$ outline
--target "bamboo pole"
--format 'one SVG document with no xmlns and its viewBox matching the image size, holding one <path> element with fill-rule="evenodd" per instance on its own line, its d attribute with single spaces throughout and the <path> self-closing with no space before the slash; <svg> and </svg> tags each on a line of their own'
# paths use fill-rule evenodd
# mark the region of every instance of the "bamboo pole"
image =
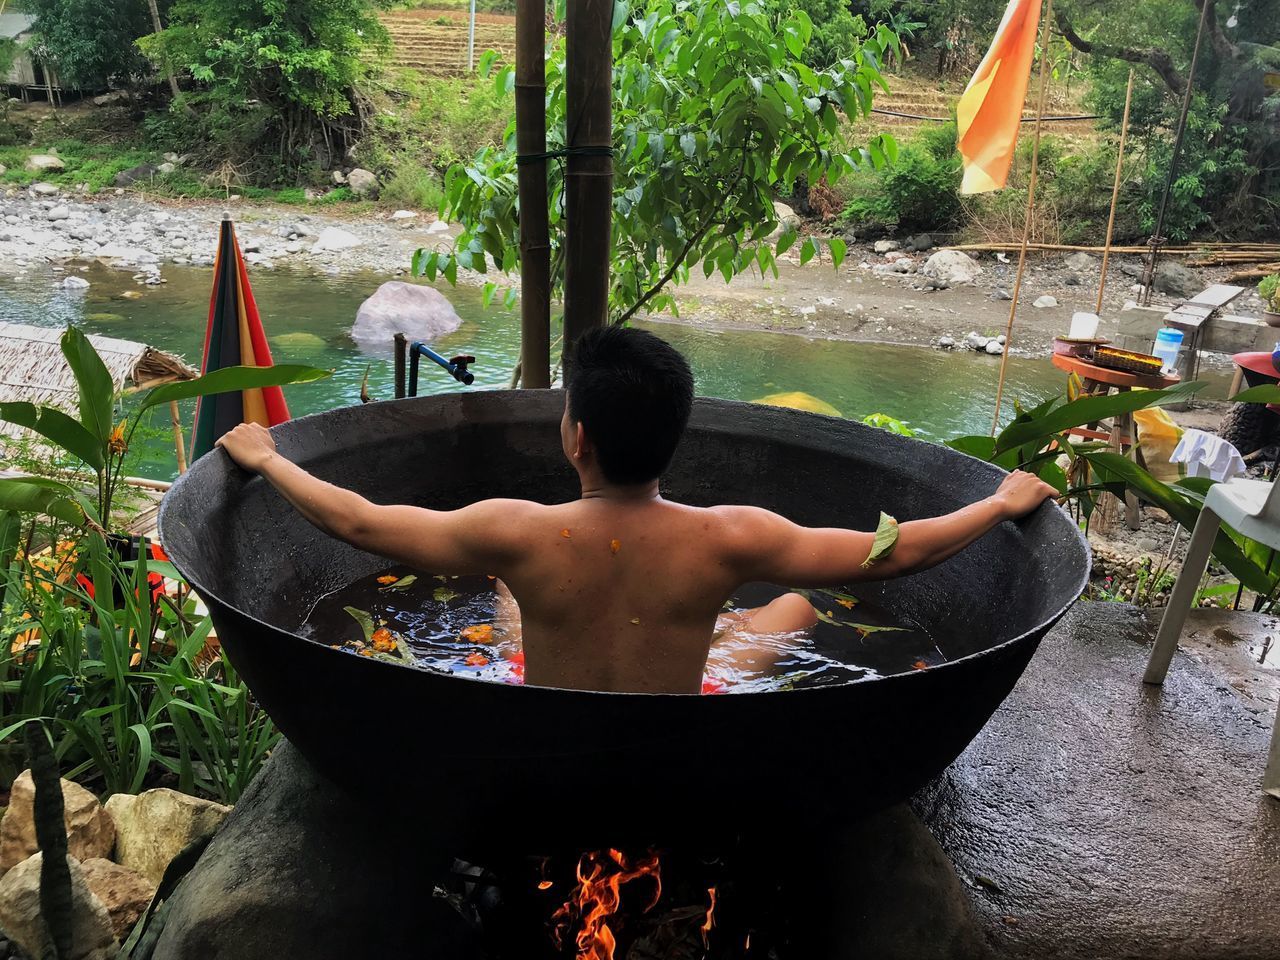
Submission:
<svg viewBox="0 0 1280 960">
<path fill-rule="evenodd" d="M 550 251 L 548 218 L 547 159 L 542 154 L 546 153 L 545 78 L 545 0 L 517 0 L 516 13 L 515 100 L 517 153 L 522 159 L 518 161 L 519 227 L 521 294 L 521 341 L 520 378 L 523 386 L 531 388 L 550 387 Z"/>
<path fill-rule="evenodd" d="M 178 471 L 180 475 L 186 472 L 187 466 L 184 444 L 184 437 L 179 407 L 177 401 L 170 401 L 170 408 L 171 420 L 174 437 Z"/>
<path fill-rule="evenodd" d="M 566 144 L 569 151 L 566 167 L 566 242 L 563 357 L 570 357 L 574 343 L 583 332 L 606 322 L 611 244 L 612 172 L 611 62 L 612 56 L 611 31 L 613 6 L 610 0 L 572 0 L 567 5 L 566 28 Z"/>
<path fill-rule="evenodd" d="M 1132 67 L 1129 72 L 1118 150 L 1114 182 L 1104 246 L 1095 310 L 1095 314 L 1101 315 L 1117 207 L 1122 178 L 1122 171 L 1135 75 L 1135 71 Z"/>
<path fill-rule="evenodd" d="M 1034 128 L 1032 156 L 1023 234 L 1020 246 L 1019 260 L 1006 328 L 1004 349 L 1001 358 L 991 435 L 994 436 L 998 428 L 1007 370 L 1008 358 L 1012 348 L 1012 338 L 1014 322 L 1024 276 L 1031 228 L 1034 214 L 1035 194 L 1038 176 L 1038 159 L 1046 97 L 1053 0 L 1046 0 L 1043 16 L 1043 24 L 1040 48 L 1040 66 L 1036 116 Z"/>
</svg>

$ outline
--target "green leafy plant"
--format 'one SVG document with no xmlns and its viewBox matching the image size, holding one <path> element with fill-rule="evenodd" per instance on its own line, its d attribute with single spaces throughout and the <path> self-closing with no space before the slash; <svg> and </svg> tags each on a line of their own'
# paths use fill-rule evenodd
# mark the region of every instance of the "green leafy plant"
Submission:
<svg viewBox="0 0 1280 960">
<path fill-rule="evenodd" d="M 916 433 L 907 423 L 882 413 L 873 413 L 862 418 L 863 424 L 885 430 L 896 435 L 907 437 L 915 437 Z"/>
<path fill-rule="evenodd" d="M 1280 313 L 1280 274 L 1270 274 L 1262 279 L 1258 286 L 1258 295 L 1263 301 L 1268 311 Z"/>
<path fill-rule="evenodd" d="M 20 426 L 51 442 L 73 462 L 81 463 L 93 472 L 95 488 L 89 493 L 67 481 L 38 477 L 0 478 L 0 509 L 21 513 L 44 513 L 74 525 L 85 524 L 102 529 L 111 523 L 113 503 L 123 475 L 121 468 L 134 435 L 146 411 L 161 404 L 215 394 L 262 387 L 314 381 L 329 376 L 329 372 L 305 366 L 231 367 L 217 370 L 196 379 L 157 387 L 142 395 L 129 417 L 115 424 L 118 397 L 110 373 L 89 340 L 79 329 L 70 326 L 61 339 L 62 352 L 75 376 L 79 395 L 78 419 L 55 408 L 20 402 L 0 403 L 0 419 Z"/>
<path fill-rule="evenodd" d="M 1203 383 L 1193 382 L 1162 390 L 1146 390 L 1086 397 L 1063 403 L 1063 397 L 1050 398 L 1029 411 L 1015 404 L 1016 417 L 995 436 L 963 436 L 946 442 L 948 446 L 1010 470 L 1021 469 L 1035 474 L 1056 488 L 1087 524 L 1101 492 L 1123 498 L 1127 492 L 1165 511 L 1187 531 L 1194 528 L 1209 481 L 1189 477 L 1172 485 L 1159 481 L 1133 459 L 1114 452 L 1106 442 L 1073 443 L 1068 434 L 1072 429 L 1147 408 L 1183 400 L 1202 389 Z M 1265 597 L 1275 589 L 1277 581 L 1241 536 L 1223 529 L 1215 541 L 1212 554 L 1241 584 Z M 1236 396 L 1242 402 L 1274 402 L 1280 399 L 1278 386 L 1255 387 Z M 1064 457 L 1068 464 L 1065 469 L 1058 461 Z"/>
<path fill-rule="evenodd" d="M 898 41 L 888 29 L 873 30 L 828 70 L 815 71 L 803 60 L 815 27 L 799 9 L 778 17 L 751 0 L 693 5 L 675 0 L 646 0 L 615 6 L 613 91 L 615 180 L 610 306 L 613 322 L 625 322 L 640 311 L 675 309 L 669 285 L 681 283 L 700 265 L 706 277 L 718 271 L 726 280 L 751 269 L 776 271 L 775 258 L 798 243 L 801 263 L 815 258 L 824 245 L 837 266 L 845 256 L 844 240 L 801 239 L 789 224 L 776 241 L 768 239 L 779 223 L 772 201 L 776 192 L 786 193 L 797 178 L 834 182 L 853 169 L 883 165 L 897 156 L 896 146 L 886 134 L 872 137 L 863 151 L 845 148 L 843 120 L 868 113 L 874 86 L 886 87 L 879 68 Z M 472 162 L 451 167 L 445 177 L 442 213 L 465 228 L 450 252 L 419 250 L 412 261 L 416 274 L 456 281 L 459 268 L 509 275 L 519 264 L 515 145 L 512 135 L 499 147 L 482 149 Z M 549 149 L 555 151 L 565 126 L 565 42 L 558 38 L 548 50 L 546 65 Z M 549 168 L 553 300 L 558 298 L 563 278 L 564 180 L 558 163 Z M 496 74 L 495 88 L 509 92 L 515 79 L 509 66 Z M 488 70 L 495 58 L 486 54 L 481 66 Z"/>
</svg>

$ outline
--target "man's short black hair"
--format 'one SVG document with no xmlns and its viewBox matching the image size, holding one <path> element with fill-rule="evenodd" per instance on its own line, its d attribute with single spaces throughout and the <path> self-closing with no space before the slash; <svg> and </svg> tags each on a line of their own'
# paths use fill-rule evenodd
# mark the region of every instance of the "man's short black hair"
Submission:
<svg viewBox="0 0 1280 960">
<path fill-rule="evenodd" d="M 590 330 L 579 337 L 566 370 L 569 419 L 582 425 L 595 450 L 604 477 L 613 484 L 639 484 L 655 480 L 667 469 L 688 421 L 693 399 L 693 377 L 688 363 L 678 351 L 657 336 L 635 328 L 605 326 Z"/>
</svg>

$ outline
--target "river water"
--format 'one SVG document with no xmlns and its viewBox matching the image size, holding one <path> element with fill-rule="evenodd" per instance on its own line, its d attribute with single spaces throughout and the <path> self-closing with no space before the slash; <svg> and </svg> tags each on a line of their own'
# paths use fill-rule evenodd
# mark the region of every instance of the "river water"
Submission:
<svg viewBox="0 0 1280 960">
<path fill-rule="evenodd" d="M 674 323 L 648 323 L 648 327 L 681 349 L 693 365 L 699 394 L 747 401 L 778 392 L 804 391 L 853 418 L 881 412 L 907 422 L 925 439 L 989 430 L 999 359 L 970 352 L 951 353 L 906 346 L 808 338 L 791 334 L 709 329 Z M 369 393 L 377 400 L 394 396 L 390 344 L 382 355 L 362 354 L 348 334 L 359 304 L 386 278 L 371 273 L 331 276 L 279 270 L 253 272 L 251 282 L 276 363 L 302 363 L 335 370 L 330 380 L 284 389 L 294 416 L 360 402 L 360 385 L 367 372 Z M 96 266 L 79 273 L 92 284 L 83 292 L 64 291 L 52 274 L 0 275 L 0 320 L 60 327 L 72 322 L 93 333 L 139 341 L 180 355 L 199 367 L 212 281 L 211 268 L 165 267 L 166 284 L 142 287 L 127 272 Z M 477 287 L 442 288 L 464 320 L 460 329 L 431 346 L 444 355 L 471 354 L 477 357 L 474 386 L 462 387 L 433 365 L 424 364 L 419 393 L 506 387 L 519 352 L 518 314 L 497 307 L 485 310 Z M 1006 396 L 1030 404 L 1064 389 L 1063 375 L 1045 359 L 1010 358 Z M 177 472 L 172 451 L 163 438 L 167 414 L 158 418 L 147 456 L 134 468 L 144 476 L 167 480 Z M 183 410 L 189 436 L 193 404 Z M 138 299 L 124 298 L 125 291 L 140 291 Z"/>
</svg>

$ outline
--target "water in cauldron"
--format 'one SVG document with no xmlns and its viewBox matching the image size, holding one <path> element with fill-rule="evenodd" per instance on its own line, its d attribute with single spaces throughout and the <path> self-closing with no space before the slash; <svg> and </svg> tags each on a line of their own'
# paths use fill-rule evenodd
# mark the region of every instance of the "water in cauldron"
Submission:
<svg viewBox="0 0 1280 960">
<path fill-rule="evenodd" d="M 404 640 L 415 667 L 468 678 L 507 683 L 523 682 L 523 655 L 517 638 L 508 630 L 502 603 L 492 578 L 429 576 L 399 566 L 360 579 L 320 599 L 310 612 L 300 632 L 311 639 L 367 656 L 388 649 L 392 659 L 403 659 L 393 646 L 397 637 Z M 896 618 L 843 590 L 805 590 L 820 619 L 810 632 L 743 637 L 728 632 L 713 644 L 704 679 L 703 693 L 742 693 L 805 688 L 843 683 L 932 666 L 945 661 L 945 654 L 921 626 Z M 769 584 L 752 584 L 742 588 L 726 607 L 744 609 L 763 605 L 785 591 Z M 382 629 L 370 643 L 368 633 Z"/>
</svg>

